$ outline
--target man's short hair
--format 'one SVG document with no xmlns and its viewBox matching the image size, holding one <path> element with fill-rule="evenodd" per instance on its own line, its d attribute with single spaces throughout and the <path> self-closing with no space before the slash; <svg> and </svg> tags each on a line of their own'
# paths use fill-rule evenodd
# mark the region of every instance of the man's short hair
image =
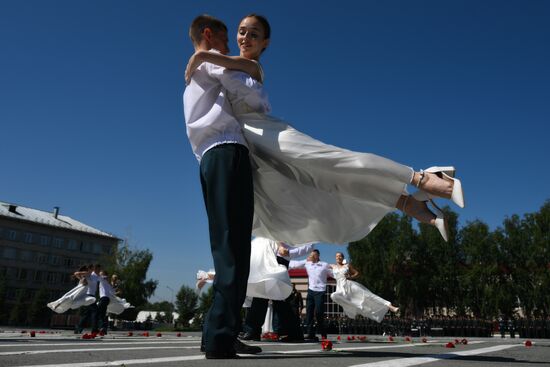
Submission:
<svg viewBox="0 0 550 367">
<path fill-rule="evenodd" d="M 227 32 L 227 26 L 220 20 L 212 16 L 205 14 L 200 15 L 194 19 L 189 29 L 189 35 L 192 41 L 194 46 L 199 45 L 202 40 L 202 33 L 204 29 L 209 28 L 216 33 L 222 31 Z"/>
<path fill-rule="evenodd" d="M 319 255 L 320 255 L 320 251 L 318 249 L 315 249 L 311 251 L 314 252 L 315 252 Z"/>
</svg>

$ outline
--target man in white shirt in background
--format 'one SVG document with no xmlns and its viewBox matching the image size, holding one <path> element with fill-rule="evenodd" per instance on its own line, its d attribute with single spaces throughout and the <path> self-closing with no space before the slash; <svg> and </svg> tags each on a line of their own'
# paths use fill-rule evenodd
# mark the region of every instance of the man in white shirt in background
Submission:
<svg viewBox="0 0 550 367">
<path fill-rule="evenodd" d="M 202 63 L 194 72 L 184 94 L 184 109 L 187 132 L 193 151 L 200 163 L 200 177 L 209 224 L 210 241 L 216 275 L 213 283 L 214 300 L 205 320 L 203 331 L 203 344 L 207 359 L 218 359 L 237 358 L 236 353 L 254 354 L 261 352 L 261 348 L 244 344 L 236 339 L 241 323 L 240 310 L 245 299 L 250 265 L 250 246 L 254 206 L 252 173 L 247 145 L 239 123 L 235 118 L 227 96 L 228 92 L 245 99 L 251 107 L 268 110 L 269 104 L 260 84 L 245 73 L 234 71 L 209 63 Z M 227 27 L 219 20 L 206 14 L 194 19 L 189 31 L 195 50 L 228 53 Z"/>
<path fill-rule="evenodd" d="M 273 321 L 274 328 L 282 342 L 298 342 L 303 341 L 303 334 L 300 329 L 300 321 L 292 311 L 291 305 L 285 300 L 272 300 L 274 316 Z M 254 297 L 247 313 L 243 327 L 244 333 L 240 339 L 244 340 L 260 341 L 262 326 L 266 318 L 269 299 Z M 314 249 L 314 244 L 309 244 L 299 247 L 294 247 L 282 242 L 277 242 L 278 247 L 277 254 L 277 262 L 283 265 L 288 269 L 290 260 L 299 257 L 304 256 L 309 253 Z"/>
<path fill-rule="evenodd" d="M 107 334 L 108 324 L 107 308 L 110 302 L 110 298 L 114 293 L 113 289 L 110 283 L 109 284 L 108 273 L 105 271 L 101 271 L 99 275 L 99 295 L 100 297 L 97 303 L 98 311 L 97 322 L 97 326 L 99 329 L 99 334 L 102 336 Z"/>
<path fill-rule="evenodd" d="M 314 341 L 318 340 L 315 334 L 314 323 L 314 315 L 317 322 L 317 328 L 323 339 L 327 337 L 324 325 L 324 302 L 328 277 L 332 275 L 332 268 L 328 263 L 320 261 L 320 252 L 315 248 L 311 253 L 307 260 L 299 261 L 291 261 L 289 268 L 292 269 L 305 268 L 308 275 L 308 290 L 306 302 L 306 322 L 308 335 L 305 340 Z"/>
<path fill-rule="evenodd" d="M 97 323 L 97 318 L 98 308 L 95 302 L 91 304 L 83 307 L 83 311 L 81 311 L 81 317 L 79 322 L 75 329 L 75 333 L 80 334 L 89 322 L 92 334 L 98 334 Z M 74 274 L 84 274 L 87 285 L 87 296 L 97 297 L 98 284 L 99 280 L 99 275 L 98 275 L 101 270 L 101 264 L 91 264 L 87 266 L 88 270 L 87 273 L 78 272 Z"/>
</svg>

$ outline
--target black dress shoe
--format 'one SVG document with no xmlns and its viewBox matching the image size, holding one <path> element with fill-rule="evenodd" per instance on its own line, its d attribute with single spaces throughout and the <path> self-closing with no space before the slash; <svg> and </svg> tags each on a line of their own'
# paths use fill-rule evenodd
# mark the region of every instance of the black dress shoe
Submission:
<svg viewBox="0 0 550 367">
<path fill-rule="evenodd" d="M 236 351 L 226 351 L 224 352 L 206 352 L 205 355 L 206 359 L 236 359 L 240 357 L 234 352 Z"/>
<path fill-rule="evenodd" d="M 238 340 L 236 340 L 234 344 L 234 348 L 236 353 L 241 354 L 256 354 L 262 352 L 261 348 L 257 346 L 250 346 L 245 344 Z"/>
<path fill-rule="evenodd" d="M 239 338 L 242 340 L 257 341 L 261 341 L 261 337 L 260 334 L 250 333 L 251 332 L 247 332 Z"/>
</svg>

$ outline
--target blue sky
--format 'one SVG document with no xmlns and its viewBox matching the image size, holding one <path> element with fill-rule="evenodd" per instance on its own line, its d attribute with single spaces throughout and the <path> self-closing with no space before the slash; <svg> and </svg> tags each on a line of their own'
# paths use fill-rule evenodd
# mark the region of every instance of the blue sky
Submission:
<svg viewBox="0 0 550 367">
<path fill-rule="evenodd" d="M 296 128 L 326 142 L 354 150 L 375 153 L 419 169 L 435 165 L 455 165 L 465 188 L 467 207 L 459 211 L 461 224 L 480 218 L 495 229 L 506 216 L 535 211 L 550 197 L 549 142 L 550 130 L 550 3 L 546 1 L 355 1 L 324 2 L 308 1 L 31 1 L 3 1 L 0 10 L 0 163 L 1 167 L 0 200 L 45 210 L 60 205 L 62 213 L 128 240 L 135 246 L 155 252 L 150 276 L 160 281 L 155 300 L 172 298 L 168 287 L 177 290 L 182 284 L 193 285 L 195 270 L 211 268 L 206 217 L 203 205 L 196 162 L 186 137 L 181 98 L 184 89 L 183 70 L 193 50 L 186 33 L 191 20 L 200 13 L 209 13 L 227 21 L 232 51 L 237 49 L 234 41 L 237 23 L 245 14 L 256 12 L 268 16 L 272 26 L 272 44 L 261 59 L 266 75 L 265 87 L 269 92 L 274 114 L 291 122 Z M 321 247 L 323 258 L 331 261 L 338 248 L 326 245 Z"/>
</svg>

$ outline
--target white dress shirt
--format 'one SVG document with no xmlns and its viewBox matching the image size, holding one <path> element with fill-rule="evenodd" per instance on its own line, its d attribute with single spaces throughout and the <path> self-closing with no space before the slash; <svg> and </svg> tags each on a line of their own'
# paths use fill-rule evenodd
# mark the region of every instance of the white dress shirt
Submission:
<svg viewBox="0 0 550 367">
<path fill-rule="evenodd" d="M 327 281 L 329 276 L 332 276 L 332 269 L 330 265 L 325 262 L 319 261 L 315 263 L 306 260 L 298 261 L 292 260 L 289 265 L 289 269 L 305 268 L 307 272 L 308 276 L 308 288 L 314 291 L 320 292 L 326 290 Z"/>
<path fill-rule="evenodd" d="M 205 152 L 217 145 L 229 143 L 241 144 L 247 146 L 240 124 L 235 117 L 230 103 L 227 96 L 228 91 L 232 96 L 233 102 L 244 102 L 257 112 L 270 112 L 270 106 L 262 85 L 247 74 L 241 72 L 228 70 L 222 67 L 209 63 L 202 63 L 193 74 L 190 84 L 186 88 L 183 96 L 184 110 L 187 132 L 193 151 L 199 162 Z M 219 52 L 214 49 L 210 52 Z"/>
<path fill-rule="evenodd" d="M 287 260 L 289 260 L 309 254 L 314 248 L 314 244 L 309 244 L 298 247 L 291 246 L 283 242 L 280 242 L 280 245 L 285 248 L 289 250 L 289 255 L 287 256 L 280 256 Z"/>
<path fill-rule="evenodd" d="M 86 277 L 87 283 L 88 285 L 87 294 L 91 295 L 95 297 L 98 288 L 98 284 L 100 277 L 94 272 L 93 272 L 88 276 Z"/>
<path fill-rule="evenodd" d="M 100 298 L 107 297 L 111 297 L 114 293 L 111 285 L 107 279 L 100 277 L 99 284 L 99 290 Z"/>
</svg>

